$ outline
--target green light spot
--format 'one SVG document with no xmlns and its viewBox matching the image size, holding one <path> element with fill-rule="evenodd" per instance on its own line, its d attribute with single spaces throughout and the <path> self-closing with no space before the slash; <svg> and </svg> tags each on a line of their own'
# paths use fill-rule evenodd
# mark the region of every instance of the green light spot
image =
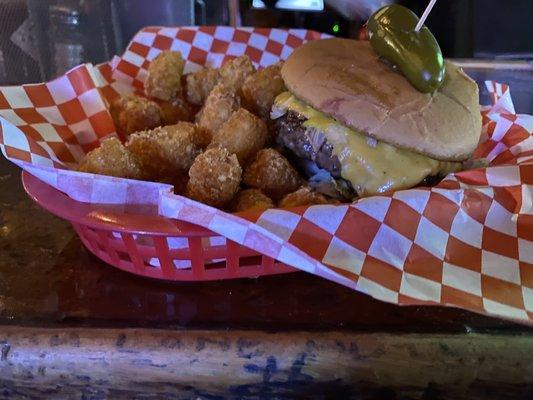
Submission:
<svg viewBox="0 0 533 400">
<path fill-rule="evenodd" d="M 332 30 L 334 33 L 338 33 L 340 29 L 340 28 L 339 24 L 334 24 L 332 28 Z"/>
</svg>

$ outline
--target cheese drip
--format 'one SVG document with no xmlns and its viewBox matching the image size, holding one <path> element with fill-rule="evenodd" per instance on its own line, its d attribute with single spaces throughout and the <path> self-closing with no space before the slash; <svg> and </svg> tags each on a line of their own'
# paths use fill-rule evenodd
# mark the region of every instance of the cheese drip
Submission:
<svg viewBox="0 0 533 400">
<path fill-rule="evenodd" d="M 340 124 L 334 119 L 314 109 L 298 99 L 289 92 L 283 92 L 276 98 L 273 110 L 272 117 L 278 117 L 290 110 L 303 116 L 308 119 L 302 124 L 307 128 L 313 128 L 324 132 L 327 140 L 333 147 L 333 152 L 338 158 L 341 164 L 341 176 L 350 182 L 359 196 L 367 196 L 386 192 L 390 190 L 397 190 L 410 188 L 421 182 L 426 176 L 444 175 L 457 171 L 461 168 L 461 163 L 440 161 L 412 151 L 395 147 L 387 143 L 380 141 Z"/>
</svg>

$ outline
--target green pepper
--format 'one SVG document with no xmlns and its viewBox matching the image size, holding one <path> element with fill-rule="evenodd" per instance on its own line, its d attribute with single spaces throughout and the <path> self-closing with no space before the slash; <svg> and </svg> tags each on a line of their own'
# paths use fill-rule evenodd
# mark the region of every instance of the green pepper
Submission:
<svg viewBox="0 0 533 400">
<path fill-rule="evenodd" d="M 408 8 L 398 5 L 390 5 L 381 8 L 372 15 L 368 22 L 368 32 L 370 39 L 370 44 L 377 53 L 399 68 L 412 85 L 422 92 L 432 92 L 438 89 L 444 80 L 445 72 L 444 60 L 439 46 L 435 38 L 427 27 L 423 26 L 419 31 L 415 33 L 415 27 L 419 20 L 417 16 Z"/>
</svg>

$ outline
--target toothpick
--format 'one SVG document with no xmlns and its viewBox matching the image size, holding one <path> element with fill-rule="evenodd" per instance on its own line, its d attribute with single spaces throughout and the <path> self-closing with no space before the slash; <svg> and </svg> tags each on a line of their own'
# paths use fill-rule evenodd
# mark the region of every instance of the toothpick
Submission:
<svg viewBox="0 0 533 400">
<path fill-rule="evenodd" d="M 424 12 L 421 17 L 415 28 L 415 32 L 418 32 L 422 27 L 424 23 L 432 9 L 436 2 L 436 0 L 430 0 L 430 1 Z"/>
</svg>

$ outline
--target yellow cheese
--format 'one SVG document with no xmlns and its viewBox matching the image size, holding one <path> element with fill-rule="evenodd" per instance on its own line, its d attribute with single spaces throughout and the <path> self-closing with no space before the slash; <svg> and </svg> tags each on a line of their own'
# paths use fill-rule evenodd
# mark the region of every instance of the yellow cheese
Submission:
<svg viewBox="0 0 533 400">
<path fill-rule="evenodd" d="M 385 192 L 391 190 L 407 189 L 414 186 L 430 175 L 444 175 L 460 169 L 461 163 L 439 161 L 409 150 L 397 148 L 384 142 L 378 141 L 339 123 L 334 119 L 310 107 L 296 98 L 289 92 L 284 92 L 275 99 L 275 106 L 280 112 L 293 111 L 307 118 L 303 125 L 309 128 L 314 128 L 324 132 L 328 142 L 333 146 L 333 151 L 341 163 L 341 176 L 350 182 L 360 196 L 366 196 Z"/>
</svg>

